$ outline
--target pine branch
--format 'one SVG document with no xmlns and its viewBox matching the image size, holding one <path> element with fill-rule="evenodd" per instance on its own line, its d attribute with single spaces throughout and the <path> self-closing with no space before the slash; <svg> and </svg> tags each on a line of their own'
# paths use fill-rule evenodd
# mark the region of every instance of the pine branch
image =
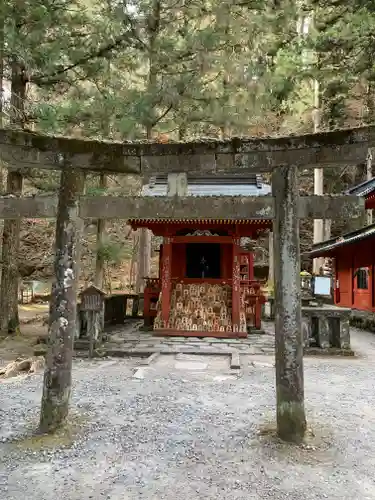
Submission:
<svg viewBox="0 0 375 500">
<path fill-rule="evenodd" d="M 157 118 L 151 123 L 152 128 L 154 127 L 173 109 L 173 104 L 170 104 L 164 112 Z"/>
<path fill-rule="evenodd" d="M 106 57 L 116 49 L 118 49 L 126 43 L 131 45 L 133 40 L 130 36 L 128 32 L 119 35 L 113 42 L 104 45 L 98 49 L 87 54 L 86 54 L 73 63 L 65 67 L 58 68 L 54 73 L 47 75 L 37 75 L 29 77 L 29 82 L 34 83 L 39 86 L 48 85 L 59 82 L 62 75 L 87 63 L 93 60 Z"/>
</svg>

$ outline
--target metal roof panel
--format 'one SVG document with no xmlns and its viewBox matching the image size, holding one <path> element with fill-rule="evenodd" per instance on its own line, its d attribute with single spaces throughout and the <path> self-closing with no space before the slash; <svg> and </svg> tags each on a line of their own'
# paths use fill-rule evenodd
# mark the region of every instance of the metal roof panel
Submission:
<svg viewBox="0 0 375 500">
<path fill-rule="evenodd" d="M 369 180 L 367 180 L 349 189 L 344 193 L 349 194 L 361 196 L 366 196 L 374 191 L 375 191 L 375 178 Z"/>
<path fill-rule="evenodd" d="M 271 185 L 260 182 L 259 186 L 252 184 L 188 184 L 188 196 L 262 196 L 271 195 Z M 142 187 L 141 196 L 167 196 L 167 184 L 148 184 Z"/>
<path fill-rule="evenodd" d="M 371 237 L 375 237 L 375 224 L 373 224 L 358 230 L 347 233 L 341 237 L 329 240 L 325 242 L 319 243 L 313 246 L 311 251 L 306 253 L 307 255 L 314 256 L 322 256 L 327 253 L 337 248 L 358 242 Z"/>
</svg>

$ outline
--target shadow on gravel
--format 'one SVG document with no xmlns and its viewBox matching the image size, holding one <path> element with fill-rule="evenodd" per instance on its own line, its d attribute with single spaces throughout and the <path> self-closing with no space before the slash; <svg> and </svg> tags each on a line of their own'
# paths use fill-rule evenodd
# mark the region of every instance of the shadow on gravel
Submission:
<svg viewBox="0 0 375 500">
<path fill-rule="evenodd" d="M 259 426 L 257 435 L 259 440 L 261 451 L 265 457 L 279 461 L 285 461 L 289 464 L 310 465 L 326 463 L 332 463 L 333 458 L 336 454 L 335 442 L 333 432 L 327 425 L 323 426 L 318 423 L 313 423 L 313 427 L 308 427 L 304 441 L 301 445 L 286 443 L 277 437 L 276 422 L 267 422 Z"/>
<path fill-rule="evenodd" d="M 16 439 L 9 440 L 8 445 L 19 450 L 38 451 L 61 448 L 68 448 L 79 438 L 80 438 L 88 426 L 88 421 L 84 416 L 77 414 L 73 414 L 68 420 L 63 427 L 52 434 L 43 434 L 35 430 L 37 426 L 36 424 L 31 428 L 25 432 L 25 434 Z"/>
</svg>

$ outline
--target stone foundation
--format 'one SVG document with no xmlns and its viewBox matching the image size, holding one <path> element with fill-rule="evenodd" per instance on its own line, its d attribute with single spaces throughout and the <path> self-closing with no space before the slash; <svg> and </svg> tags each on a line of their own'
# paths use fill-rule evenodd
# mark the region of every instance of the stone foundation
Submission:
<svg viewBox="0 0 375 500">
<path fill-rule="evenodd" d="M 372 319 L 364 317 L 360 319 L 355 315 L 356 320 L 353 319 L 353 313 L 350 309 L 337 307 L 332 305 L 324 305 L 319 307 L 313 306 L 302 307 L 302 332 L 305 348 L 309 348 L 332 349 L 350 349 L 350 335 L 349 328 L 350 324 L 357 327 L 359 323 L 372 324 L 375 333 L 375 315 L 372 315 Z M 275 306 L 274 299 L 270 298 L 263 307 L 263 319 L 273 321 L 275 317 Z M 353 323 L 357 320 L 357 324 Z"/>
<path fill-rule="evenodd" d="M 350 339 L 349 322 L 351 313 L 350 309 L 335 307 L 337 306 L 326 306 L 318 307 L 310 306 L 308 307 L 302 307 L 302 330 L 305 347 L 318 347 L 322 349 L 334 348 L 339 349 L 350 349 Z"/>
</svg>

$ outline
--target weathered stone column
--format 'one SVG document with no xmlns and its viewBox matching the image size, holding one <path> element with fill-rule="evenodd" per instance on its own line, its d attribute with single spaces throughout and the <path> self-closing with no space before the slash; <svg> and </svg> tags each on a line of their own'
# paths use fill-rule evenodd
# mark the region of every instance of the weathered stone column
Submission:
<svg viewBox="0 0 375 500">
<path fill-rule="evenodd" d="M 52 432 L 64 422 L 68 414 L 71 389 L 71 379 L 73 344 L 76 325 L 77 293 L 77 287 L 79 275 L 79 244 L 82 227 L 82 221 L 78 215 L 78 201 L 84 187 L 84 174 L 80 171 L 67 168 L 61 174 L 57 219 L 56 224 L 55 257 L 55 274 L 56 280 L 53 286 L 50 305 L 48 349 L 45 368 L 43 393 L 41 405 L 40 428 L 41 432 Z"/>
<path fill-rule="evenodd" d="M 350 313 L 346 316 L 348 317 L 343 317 L 340 322 L 340 348 L 343 349 L 350 349 Z"/>
<path fill-rule="evenodd" d="M 87 335 L 89 339 L 89 358 L 93 358 L 94 354 L 95 348 L 101 341 L 103 333 L 102 328 L 102 310 L 98 311 L 88 311 L 87 316 Z"/>
<path fill-rule="evenodd" d="M 272 191 L 275 203 L 275 217 L 273 225 L 274 242 L 275 307 L 276 311 L 275 326 L 277 413 L 277 431 L 280 438 L 287 441 L 300 443 L 305 435 L 306 423 L 304 405 L 303 350 L 300 286 L 300 275 L 299 220 L 297 216 L 298 194 L 298 171 L 296 166 L 283 166 L 274 170 L 272 177 Z"/>
<path fill-rule="evenodd" d="M 325 315 L 322 315 L 318 316 L 318 343 L 320 348 L 325 349 L 329 348 L 330 346 L 330 329 L 329 318 Z"/>
</svg>

